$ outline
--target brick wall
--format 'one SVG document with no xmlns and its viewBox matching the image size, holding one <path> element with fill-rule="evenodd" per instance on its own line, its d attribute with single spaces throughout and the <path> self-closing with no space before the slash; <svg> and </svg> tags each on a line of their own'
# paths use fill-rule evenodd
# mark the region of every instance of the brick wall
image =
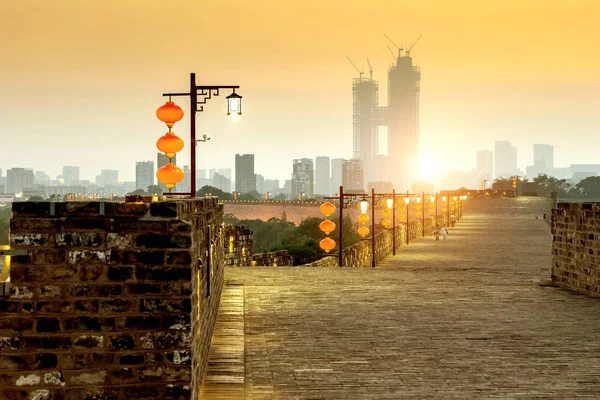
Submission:
<svg viewBox="0 0 600 400">
<path fill-rule="evenodd" d="M 279 251 L 266 253 L 254 254 L 253 253 L 252 258 L 251 265 L 256 266 L 293 266 L 293 258 L 288 250 L 281 250 Z"/>
<path fill-rule="evenodd" d="M 344 267 L 371 267 L 371 261 L 372 245 L 370 240 L 365 240 L 344 248 L 342 258 Z M 380 232 L 376 233 L 375 242 L 375 261 L 378 262 L 384 259 L 393 252 L 392 230 L 385 230 Z M 324 267 L 337 267 L 339 266 L 337 257 L 328 256 L 309 264 L 305 266 Z M 418 220 L 410 223 L 408 227 L 409 241 L 422 236 L 422 221 Z M 406 225 L 398 225 L 396 228 L 396 247 L 397 249 L 406 243 Z M 428 235 L 432 234 L 434 229 L 434 219 L 425 218 L 425 234 Z M 441 227 L 443 223 L 443 216 L 438 216 L 438 223 Z M 336 240 L 335 234 L 332 238 Z"/>
<path fill-rule="evenodd" d="M 28 250 L 28 255 L 12 257 L 10 297 L 0 300 L 0 399 L 70 400 L 103 399 L 192 399 L 204 373 L 223 282 L 223 243 L 222 228 L 223 210 L 214 197 L 190 200 L 172 200 L 154 203 L 109 203 L 87 202 L 41 203 L 14 203 L 11 225 L 11 248 Z"/>
<path fill-rule="evenodd" d="M 226 266 L 250 266 L 251 264 L 253 251 L 253 232 L 248 226 L 240 225 L 242 226 L 225 225 L 224 233 L 225 245 L 224 251 L 225 263 Z"/>
<path fill-rule="evenodd" d="M 552 247 L 552 263 L 551 277 L 553 282 L 559 286 L 595 297 L 600 297 L 600 203 L 559 203 L 552 211 L 551 231 L 553 236 Z"/>
</svg>

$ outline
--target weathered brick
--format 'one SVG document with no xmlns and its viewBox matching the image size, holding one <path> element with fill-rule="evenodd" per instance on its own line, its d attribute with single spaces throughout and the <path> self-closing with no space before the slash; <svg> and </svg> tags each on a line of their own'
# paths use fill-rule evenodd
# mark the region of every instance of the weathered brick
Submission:
<svg viewBox="0 0 600 400">
<path fill-rule="evenodd" d="M 117 350 L 130 350 L 135 348 L 135 341 L 132 335 L 124 334 L 126 335 L 121 335 L 111 338 L 110 343 L 110 348 Z"/>
<path fill-rule="evenodd" d="M 120 369 L 115 369 L 111 371 L 111 383 L 117 384 L 137 383 L 137 377 L 133 369 L 129 368 L 118 368 Z"/>
<path fill-rule="evenodd" d="M 64 400 L 119 400 L 119 388 L 105 388 L 93 387 L 91 388 L 69 388 L 65 390 Z"/>
<path fill-rule="evenodd" d="M 133 267 L 109 267 L 107 273 L 108 280 L 113 281 L 123 281 L 131 279 L 133 276 Z"/>
<path fill-rule="evenodd" d="M 191 330 L 191 318 L 190 314 L 178 314 L 176 315 L 167 315 L 163 317 L 164 328 L 170 330 Z"/>
<path fill-rule="evenodd" d="M 36 331 L 39 332 L 56 332 L 60 330 L 60 321 L 54 318 L 50 319 L 37 319 L 36 322 Z"/>
<path fill-rule="evenodd" d="M 35 294 L 33 289 L 29 287 L 25 286 L 11 286 L 10 291 L 10 298 L 13 299 L 31 299 L 35 297 Z"/>
<path fill-rule="evenodd" d="M 74 293 L 74 297 L 107 297 L 118 296 L 122 294 L 122 286 L 114 284 L 80 284 L 75 286 Z"/>
<path fill-rule="evenodd" d="M 0 320 L 0 331 L 10 331 L 21 332 L 31 330 L 33 329 L 33 320 L 24 318 L 14 318 L 2 317 Z"/>
<path fill-rule="evenodd" d="M 78 300 L 74 302 L 75 308 L 75 313 L 97 313 L 99 309 L 99 301 L 97 300 Z"/>
<path fill-rule="evenodd" d="M 17 246 L 42 246 L 47 245 L 50 240 L 49 235 L 40 233 L 31 233 L 19 234 L 11 233 L 10 237 L 10 241 L 12 245 Z"/>
<path fill-rule="evenodd" d="M 191 282 L 180 282 L 167 284 L 162 285 L 163 294 L 171 296 L 192 295 L 192 287 Z"/>
<path fill-rule="evenodd" d="M 66 318 L 64 324 L 65 330 L 72 331 L 80 332 L 89 331 L 99 331 L 103 330 L 106 331 L 114 329 L 115 325 L 115 318 L 104 318 L 81 316 L 82 317 L 70 318 Z"/>
<path fill-rule="evenodd" d="M 36 266 L 13 264 L 11 267 L 11 281 L 17 283 L 24 283 L 45 282 L 48 277 L 48 268 L 43 266 Z"/>
<path fill-rule="evenodd" d="M 63 289 L 61 286 L 51 285 L 45 285 L 40 288 L 40 297 L 43 298 L 58 298 L 63 296 Z"/>
<path fill-rule="evenodd" d="M 74 385 L 101 386 L 105 383 L 108 377 L 108 374 L 106 370 L 87 370 L 85 371 L 73 371 L 69 373 L 68 378 L 68 383 Z"/>
<path fill-rule="evenodd" d="M 191 313 L 191 300 L 188 298 L 181 298 L 179 299 L 141 299 L 140 309 L 142 313 L 169 313 L 178 312 Z"/>
<path fill-rule="evenodd" d="M 94 281 L 98 280 L 102 278 L 105 272 L 105 267 L 101 265 L 85 265 L 80 267 L 78 272 L 78 276 L 81 281 Z"/>
<path fill-rule="evenodd" d="M 156 233 L 147 233 L 145 234 L 141 234 L 137 236 L 136 241 L 136 246 L 143 246 L 147 248 L 189 248 L 191 245 L 191 236 L 178 236 L 171 233 L 164 233 L 160 234 Z"/>
<path fill-rule="evenodd" d="M 190 251 L 167 251 L 166 256 L 166 263 L 170 265 L 183 265 L 190 266 L 192 262 L 191 253 Z"/>
<path fill-rule="evenodd" d="M 119 323 L 119 328 L 131 330 L 147 330 L 156 329 L 160 328 L 162 324 L 160 317 L 148 316 L 137 316 L 133 317 L 127 317 L 122 319 Z"/>
<path fill-rule="evenodd" d="M 103 239 L 102 235 L 96 232 L 73 232 L 69 233 L 59 233 L 54 235 L 54 239 L 57 246 L 82 247 L 94 247 L 98 246 L 103 243 Z"/>
<path fill-rule="evenodd" d="M 165 258 L 165 251 L 125 251 L 123 254 L 123 264 L 144 265 L 150 265 L 154 266 L 159 265 L 163 265 Z"/>
<path fill-rule="evenodd" d="M 58 313 L 62 314 L 69 313 L 73 312 L 74 306 L 72 302 L 64 301 L 41 301 L 37 302 L 36 309 L 38 313 Z"/>
<path fill-rule="evenodd" d="M 88 367 L 87 357 L 88 353 L 78 352 L 68 352 L 70 353 L 65 353 L 61 355 L 61 368 L 67 370 L 82 369 Z"/>
<path fill-rule="evenodd" d="M 92 353 L 90 357 L 90 361 L 88 365 L 92 368 L 100 367 L 104 367 L 113 366 L 115 359 L 115 354 L 111 353 Z"/>
<path fill-rule="evenodd" d="M 78 268 L 76 266 L 72 266 L 60 265 L 53 268 L 51 272 L 51 276 L 52 280 L 59 281 L 68 281 L 77 279 Z"/>
<path fill-rule="evenodd" d="M 35 355 L 35 359 L 31 367 L 33 369 L 52 369 L 57 367 L 58 363 L 58 358 L 56 354 L 52 353 L 39 353 Z"/>
<path fill-rule="evenodd" d="M 175 364 L 180 365 L 190 365 L 191 363 L 191 352 L 188 350 L 176 350 L 174 351 L 165 353 L 165 358 L 169 361 Z"/>
<path fill-rule="evenodd" d="M 173 332 L 148 332 L 140 337 L 140 342 L 143 349 L 164 349 L 187 348 L 191 345 L 191 332 L 171 331 Z"/>
<path fill-rule="evenodd" d="M 61 229 L 62 225 L 62 220 L 55 218 L 43 218 L 39 217 L 33 218 L 27 218 L 18 216 L 12 218 L 10 226 L 11 233 L 30 233 L 37 232 L 46 233 L 55 231 Z"/>
<path fill-rule="evenodd" d="M 137 385 L 133 387 L 125 387 L 123 390 L 123 394 L 126 398 L 137 399 L 158 399 L 161 394 L 157 386 L 147 386 Z"/>
<path fill-rule="evenodd" d="M 132 312 L 137 312 L 138 308 L 137 300 L 114 299 L 101 301 L 100 306 L 100 312 L 107 314 L 111 313 Z"/>
<path fill-rule="evenodd" d="M 38 350 L 60 349 L 65 350 L 70 349 L 72 345 L 72 341 L 70 337 L 58 336 L 50 336 L 46 335 L 44 336 L 40 336 L 24 337 L 21 346 L 24 349 Z"/>
<path fill-rule="evenodd" d="M 156 203 L 150 203 L 150 215 L 154 217 L 160 217 L 173 218 L 177 216 L 177 204 L 174 202 L 160 202 Z"/>
<path fill-rule="evenodd" d="M 143 354 L 127 354 L 129 355 L 120 356 L 119 359 L 119 364 L 122 365 L 135 365 L 142 364 L 145 362 L 145 358 Z"/>
<path fill-rule="evenodd" d="M 7 301 L 9 300 L 0 299 L 0 314 L 7 314 L 18 313 L 19 311 L 19 302 L 15 301 Z"/>
<path fill-rule="evenodd" d="M 73 342 L 73 347 L 79 347 L 91 349 L 92 348 L 102 348 L 104 345 L 104 336 L 100 335 L 81 335 L 83 336 L 76 337 Z"/>
<path fill-rule="evenodd" d="M 165 392 L 164 398 L 171 400 L 171 399 L 176 400 L 191 399 L 192 395 L 190 385 L 182 385 L 167 385 Z"/>
<path fill-rule="evenodd" d="M 191 279 L 191 268 L 187 267 L 161 267 L 139 266 L 136 269 L 136 276 L 138 280 L 142 280 L 159 281 L 163 282 L 168 281 L 185 281 L 189 282 Z"/>
<path fill-rule="evenodd" d="M 154 284 L 146 283 L 127 283 L 125 286 L 125 290 L 126 294 L 134 295 L 145 294 L 159 294 L 161 291 L 161 287 L 160 283 L 152 283 Z"/>
<path fill-rule="evenodd" d="M 19 355 L 4 355 L 0 354 L 0 371 L 13 370 L 23 370 L 27 369 L 28 364 L 26 360 L 23 356 Z"/>
<path fill-rule="evenodd" d="M 167 231 L 167 221 L 151 221 L 129 220 L 115 220 L 115 231 L 119 232 L 126 231 L 133 231 L 137 232 L 146 231 Z"/>
</svg>

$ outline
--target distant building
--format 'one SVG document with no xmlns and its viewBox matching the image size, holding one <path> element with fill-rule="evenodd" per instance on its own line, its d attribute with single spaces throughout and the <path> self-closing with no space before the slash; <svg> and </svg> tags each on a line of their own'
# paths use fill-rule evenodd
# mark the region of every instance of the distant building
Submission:
<svg viewBox="0 0 600 400">
<path fill-rule="evenodd" d="M 339 187 L 342 186 L 342 169 L 344 158 L 331 159 L 331 193 L 339 193 Z"/>
<path fill-rule="evenodd" d="M 303 158 L 293 160 L 292 186 L 292 196 L 294 199 L 303 198 L 301 199 L 313 198 L 314 192 L 314 188 L 313 184 L 314 180 L 314 168 L 312 159 Z"/>
<path fill-rule="evenodd" d="M 256 190 L 256 182 L 254 168 L 254 154 L 235 154 L 235 181 L 236 192 L 241 193 L 248 193 Z"/>
<path fill-rule="evenodd" d="M 32 169 L 24 168 L 12 168 L 7 170 L 7 178 L 6 176 L 7 183 L 5 192 L 9 194 L 13 194 L 22 193 L 24 188 L 32 188 L 34 184 L 34 173 Z"/>
<path fill-rule="evenodd" d="M 264 184 L 264 188 L 265 192 L 275 193 L 280 192 L 280 186 L 279 180 L 275 179 L 271 180 L 272 179 L 265 179 Z"/>
<path fill-rule="evenodd" d="M 379 154 L 374 156 L 372 160 L 372 167 L 375 172 L 376 170 L 377 181 L 382 181 L 386 182 L 388 181 L 393 182 L 393 175 L 392 164 L 389 157 L 387 155 Z"/>
<path fill-rule="evenodd" d="M 393 183 L 388 181 L 378 181 L 376 182 L 368 182 L 367 186 L 368 192 L 369 193 L 371 193 L 371 190 L 374 189 L 375 193 L 385 194 L 386 193 L 392 193 L 393 191 Z"/>
<path fill-rule="evenodd" d="M 184 192 L 186 193 L 191 191 L 191 171 L 190 166 L 186 165 L 187 166 L 183 166 L 184 178 L 180 184 L 178 185 L 178 189 L 180 192 Z"/>
<path fill-rule="evenodd" d="M 48 186 L 51 185 L 51 179 L 49 175 L 43 171 L 35 171 L 34 178 L 35 183 L 39 185 L 44 185 Z M 76 185 L 80 182 L 78 181 L 75 185 Z M 64 179 L 63 182 L 64 184 Z"/>
<path fill-rule="evenodd" d="M 32 197 L 40 197 L 43 199 L 45 199 L 49 197 L 47 193 L 46 189 L 38 188 L 24 188 L 22 194 L 22 198 L 25 199 L 29 199 Z"/>
<path fill-rule="evenodd" d="M 264 184 L 265 180 L 263 175 L 257 174 L 255 174 L 256 188 L 257 192 L 262 194 L 265 192 L 264 188 Z"/>
<path fill-rule="evenodd" d="M 342 166 L 342 184 L 345 193 L 349 193 L 353 192 L 362 193 L 364 192 L 364 174 L 363 165 L 361 161 L 357 159 L 352 159 L 350 160 L 344 160 Z"/>
<path fill-rule="evenodd" d="M 494 167 L 493 151 L 489 150 L 483 150 L 477 152 L 477 168 L 478 180 L 481 182 L 485 180 L 489 182 L 486 186 L 490 187 L 493 176 L 493 165 Z"/>
<path fill-rule="evenodd" d="M 290 180 L 285 180 L 283 190 L 284 190 L 284 194 L 291 196 L 292 192 L 292 181 Z"/>
<path fill-rule="evenodd" d="M 226 178 L 231 181 L 232 179 L 232 170 L 231 168 L 228 168 L 224 169 L 218 169 L 217 172 L 218 173 L 222 175 Z"/>
<path fill-rule="evenodd" d="M 528 178 L 534 178 L 541 174 L 553 175 L 554 169 L 554 146 L 546 144 L 534 144 L 533 149 L 534 150 L 533 165 L 526 167 L 526 173 Z"/>
<path fill-rule="evenodd" d="M 321 156 L 316 157 L 315 179 L 314 190 L 316 194 L 325 195 L 331 195 L 330 186 L 331 181 L 330 168 L 330 161 L 329 157 Z"/>
<path fill-rule="evenodd" d="M 412 184 L 411 192 L 417 194 L 423 194 L 428 195 L 434 194 L 434 185 L 426 182 L 416 182 Z"/>
<path fill-rule="evenodd" d="M 1 168 L 0 169 L 0 194 L 3 194 L 6 186 L 6 179 L 3 175 L 3 172 Z"/>
<path fill-rule="evenodd" d="M 517 148 L 511 145 L 511 143 L 507 141 L 496 141 L 494 151 L 494 178 L 503 178 L 507 179 L 518 174 L 517 159 Z"/>
<path fill-rule="evenodd" d="M 63 173 L 62 173 L 65 187 L 66 186 L 74 186 L 79 185 L 80 177 L 80 168 L 77 166 L 63 166 Z"/>
<path fill-rule="evenodd" d="M 226 193 L 230 193 L 231 191 L 231 180 L 229 179 L 225 176 L 217 172 L 216 172 L 213 177 L 212 182 L 213 180 L 213 186 L 217 188 Z"/>
<path fill-rule="evenodd" d="M 140 189 L 146 191 L 147 191 L 149 186 L 154 185 L 154 175 L 155 177 L 154 162 L 152 161 L 145 161 L 141 162 L 136 162 L 136 190 Z"/>
<path fill-rule="evenodd" d="M 157 153 L 157 171 L 162 167 L 171 162 L 171 160 L 163 153 Z M 169 191 L 166 187 L 166 185 L 157 180 L 157 184 L 161 189 L 163 193 L 168 193 Z M 178 190 L 178 185 L 176 185 L 170 190 L 173 192 L 177 192 Z M 172 162 L 176 165 L 177 165 L 176 158 L 177 156 L 176 153 L 172 159 Z"/>
<path fill-rule="evenodd" d="M 99 187 L 103 187 L 112 185 L 116 185 L 118 182 L 118 174 L 119 176 L 118 170 L 114 170 L 102 169 L 100 175 L 96 176 L 96 185 Z"/>
</svg>

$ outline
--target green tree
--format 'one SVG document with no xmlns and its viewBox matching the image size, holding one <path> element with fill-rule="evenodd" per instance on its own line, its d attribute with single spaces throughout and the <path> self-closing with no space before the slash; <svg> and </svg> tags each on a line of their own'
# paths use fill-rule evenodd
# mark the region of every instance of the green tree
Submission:
<svg viewBox="0 0 600 400">
<path fill-rule="evenodd" d="M 129 194 L 134 195 L 143 196 L 148 195 L 148 193 L 142 189 L 138 189 L 134 191 Z"/>
<path fill-rule="evenodd" d="M 248 201 L 257 200 L 261 200 L 262 198 L 262 196 L 255 190 L 247 193 L 244 193 L 238 196 L 238 200 L 250 200 Z"/>
<path fill-rule="evenodd" d="M 552 176 L 545 174 L 541 174 L 534 178 L 533 177 L 533 182 L 537 185 L 539 193 L 548 196 L 552 193 L 556 193 L 560 197 L 565 197 L 570 190 L 572 186 L 564 179 L 558 179 Z"/>
<path fill-rule="evenodd" d="M 160 185 L 149 185 L 147 189 L 147 194 L 160 195 L 164 194 L 163 193 L 163 190 Z"/>
<path fill-rule="evenodd" d="M 49 201 L 61 201 L 62 197 L 58 194 L 52 194 L 49 199 L 51 200 Z"/>
<path fill-rule="evenodd" d="M 44 200 L 45 199 L 41 196 L 32 196 L 27 200 L 30 202 L 43 202 Z"/>
<path fill-rule="evenodd" d="M 201 187 L 196 193 L 197 198 L 198 197 L 203 197 L 207 195 L 205 194 L 209 194 L 212 196 L 217 196 L 219 199 L 224 200 L 233 200 L 233 195 L 230 193 L 225 192 L 215 187 L 207 185 Z"/>
<path fill-rule="evenodd" d="M 583 197 L 588 198 L 600 198 L 600 176 L 592 176 L 584 179 L 574 186 L 574 195 Z"/>
</svg>

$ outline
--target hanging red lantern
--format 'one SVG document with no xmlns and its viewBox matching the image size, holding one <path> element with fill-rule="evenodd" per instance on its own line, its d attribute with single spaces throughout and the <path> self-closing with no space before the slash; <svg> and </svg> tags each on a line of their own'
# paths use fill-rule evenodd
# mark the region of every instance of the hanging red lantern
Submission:
<svg viewBox="0 0 600 400">
<path fill-rule="evenodd" d="M 369 228 L 368 228 L 365 226 L 361 226 L 357 231 L 358 234 L 363 238 L 367 236 L 370 232 Z"/>
<path fill-rule="evenodd" d="M 391 221 L 387 219 L 383 219 L 381 222 L 382 225 L 386 228 L 387 228 L 391 225 Z"/>
<path fill-rule="evenodd" d="M 357 220 L 360 224 L 365 225 L 369 220 L 369 216 L 366 214 L 360 214 L 357 219 Z"/>
<path fill-rule="evenodd" d="M 336 242 L 330 238 L 329 237 L 325 237 L 327 238 L 322 239 L 319 244 L 320 248 L 324 250 L 327 254 L 328 253 L 333 249 L 335 248 L 336 244 Z"/>
<path fill-rule="evenodd" d="M 321 205 L 319 209 L 321 213 L 322 213 L 327 217 L 328 217 L 333 214 L 336 210 L 336 209 L 335 205 L 328 201 Z"/>
<path fill-rule="evenodd" d="M 156 143 L 157 148 L 162 152 L 166 154 L 169 159 L 172 159 L 176 153 L 182 150 L 184 146 L 184 140 L 172 133 L 173 132 L 168 132 L 158 139 Z"/>
<path fill-rule="evenodd" d="M 170 190 L 178 183 L 183 180 L 184 176 L 183 171 L 172 163 L 167 163 L 166 165 L 158 169 L 156 174 L 158 181 L 164 184 Z"/>
<path fill-rule="evenodd" d="M 328 235 L 335 230 L 336 226 L 337 225 L 333 222 L 327 219 L 320 223 L 319 227 L 321 231 Z"/>
<path fill-rule="evenodd" d="M 174 124 L 182 119 L 184 115 L 183 110 L 172 101 L 167 101 L 165 104 L 157 109 L 156 114 L 157 118 L 162 121 L 166 123 L 167 127 L 171 128 Z"/>
</svg>

